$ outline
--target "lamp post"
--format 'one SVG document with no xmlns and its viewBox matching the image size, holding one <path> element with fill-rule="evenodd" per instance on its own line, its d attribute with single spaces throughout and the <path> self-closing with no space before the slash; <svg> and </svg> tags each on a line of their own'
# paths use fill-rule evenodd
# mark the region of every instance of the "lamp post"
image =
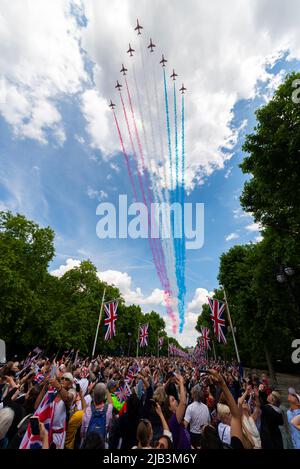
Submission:
<svg viewBox="0 0 300 469">
<path fill-rule="evenodd" d="M 298 313 L 300 313 L 298 303 L 294 293 L 292 281 L 292 277 L 295 275 L 295 271 L 292 267 L 288 266 L 280 265 L 278 270 L 276 274 L 276 278 L 277 282 L 283 285 L 287 285 L 290 294 L 293 299 L 296 308 Z"/>
<path fill-rule="evenodd" d="M 132 333 L 130 332 L 128 332 L 128 357 L 130 356 L 129 354 L 130 352 L 131 338 Z"/>
</svg>

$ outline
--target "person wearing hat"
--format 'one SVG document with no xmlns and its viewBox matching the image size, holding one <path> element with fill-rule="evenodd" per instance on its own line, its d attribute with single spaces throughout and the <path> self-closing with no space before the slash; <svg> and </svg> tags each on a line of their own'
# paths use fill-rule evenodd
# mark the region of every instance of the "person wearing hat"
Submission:
<svg viewBox="0 0 300 469">
<path fill-rule="evenodd" d="M 115 409 L 119 412 L 122 408 L 123 407 L 125 402 L 121 403 L 115 394 L 116 390 L 117 390 L 118 384 L 115 380 L 112 379 L 108 381 L 107 386 L 108 392 L 110 393 L 111 397 L 112 403 Z"/>
<path fill-rule="evenodd" d="M 291 436 L 294 449 L 300 449 L 300 395 L 296 393 L 295 388 L 288 388 L 288 400 L 290 408 L 287 412 L 287 417 Z"/>
</svg>

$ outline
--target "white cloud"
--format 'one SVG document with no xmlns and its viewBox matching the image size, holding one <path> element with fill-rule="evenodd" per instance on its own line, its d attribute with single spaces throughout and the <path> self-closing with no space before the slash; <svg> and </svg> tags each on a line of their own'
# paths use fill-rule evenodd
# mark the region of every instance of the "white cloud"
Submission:
<svg viewBox="0 0 300 469">
<path fill-rule="evenodd" d="M 241 207 L 238 208 L 233 210 L 234 218 L 237 219 L 246 217 L 250 217 L 252 216 L 251 213 L 246 213 L 248 212 L 243 211 Z"/>
<path fill-rule="evenodd" d="M 81 261 L 75 259 L 69 258 L 68 258 L 65 265 L 61 265 L 59 268 L 54 270 L 50 272 L 52 276 L 61 277 L 67 272 L 70 270 L 71 270 L 76 267 L 79 267 L 81 263 Z"/>
<path fill-rule="evenodd" d="M 90 187 L 88 187 L 87 192 L 88 197 L 91 199 L 97 199 L 100 201 L 107 199 L 108 195 L 105 191 L 102 190 L 98 191 Z"/>
<path fill-rule="evenodd" d="M 164 318 L 166 322 L 167 328 L 166 328 L 168 335 L 175 337 L 181 345 L 186 346 L 194 346 L 197 338 L 199 334 L 195 329 L 198 317 L 202 312 L 202 306 L 208 303 L 207 296 L 210 296 L 214 293 L 202 288 L 197 288 L 195 291 L 194 296 L 191 302 L 187 304 L 187 307 L 185 317 L 185 324 L 184 329 L 182 334 L 178 333 L 174 335 L 172 332 L 172 326 L 171 322 L 169 318 Z"/>
<path fill-rule="evenodd" d="M 263 236 L 260 235 L 260 236 L 255 237 L 255 242 L 259 243 L 260 242 L 263 240 Z"/>
<path fill-rule="evenodd" d="M 82 82 L 87 79 L 84 67 L 84 58 L 80 51 L 79 42 L 80 30 L 74 16 L 70 14 L 70 2 L 66 0 L 48 0 L 31 1 L 16 0 L 12 2 L 8 0 L 1 1 L 0 25 L 0 112 L 12 127 L 15 135 L 21 138 L 27 137 L 38 141 L 43 144 L 47 143 L 48 137 L 47 132 L 50 131 L 59 145 L 63 144 L 66 138 L 61 115 L 58 108 L 57 103 L 64 95 L 73 94 L 80 91 Z"/>
<path fill-rule="evenodd" d="M 253 232 L 263 231 L 261 230 L 263 229 L 260 223 L 252 223 L 248 225 L 244 228 L 248 231 Z"/>
<path fill-rule="evenodd" d="M 240 238 L 238 237 L 240 236 L 236 233 L 230 233 L 227 237 L 226 235 L 225 241 L 226 239 L 226 242 Z"/>
<path fill-rule="evenodd" d="M 112 130 L 111 119 L 111 112 L 108 107 L 107 100 L 103 97 L 95 89 L 89 89 L 82 94 L 81 101 L 81 110 L 87 122 L 86 130 L 91 139 L 90 144 L 92 148 L 101 150 L 104 156 L 115 152 L 119 148 L 116 144 L 116 139 L 113 138 L 114 134 Z"/>
</svg>

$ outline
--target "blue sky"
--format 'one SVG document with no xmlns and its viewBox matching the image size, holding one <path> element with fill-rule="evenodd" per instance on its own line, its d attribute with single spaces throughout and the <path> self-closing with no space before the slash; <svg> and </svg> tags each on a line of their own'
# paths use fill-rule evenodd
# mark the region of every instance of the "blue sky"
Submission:
<svg viewBox="0 0 300 469">
<path fill-rule="evenodd" d="M 34 45 L 22 45 L 22 37 L 17 34 L 11 46 L 11 65 L 0 66 L 0 84 L 6 93 L 0 104 L 0 207 L 24 214 L 43 226 L 50 225 L 55 231 L 56 255 L 49 269 L 58 275 L 87 257 L 96 265 L 101 277 L 118 285 L 128 302 L 138 302 L 146 312 L 154 308 L 166 318 L 161 299 L 161 286 L 155 271 L 147 240 L 100 240 L 96 235 L 96 207 L 100 201 L 116 202 L 118 194 L 127 194 L 132 199 L 132 192 L 112 117 L 103 106 L 112 96 L 115 77 L 110 75 L 112 67 L 126 59 L 121 54 L 117 57 L 121 39 L 127 47 L 126 33 L 130 39 L 136 14 L 132 7 L 127 4 L 125 17 L 121 11 L 116 19 L 120 29 L 120 38 L 113 37 L 111 47 L 113 57 L 105 51 L 109 34 L 113 34 L 111 22 L 118 2 L 113 2 L 105 23 L 96 33 L 92 23 L 99 17 L 99 4 L 71 2 L 76 8 L 77 22 L 69 9 L 62 10 L 55 1 L 48 16 L 34 5 L 33 12 L 23 10 L 20 2 L 20 17 L 41 15 L 40 38 L 56 56 L 48 67 L 40 64 L 42 55 L 34 55 Z M 203 248 L 196 251 L 187 251 L 186 284 L 187 288 L 187 323 L 183 334 L 176 337 L 185 345 L 192 345 L 195 338 L 194 325 L 208 292 L 218 286 L 217 278 L 220 254 L 237 243 L 257 242 L 260 235 L 259 228 L 250 216 L 242 212 L 239 202 L 239 197 L 247 176 L 242 174 L 239 165 L 243 158 L 241 147 L 245 134 L 250 132 L 255 124 L 255 109 L 266 102 L 287 71 L 299 68 L 296 51 L 292 56 L 286 42 L 284 32 L 269 41 L 265 51 L 253 47 L 250 32 L 243 52 L 245 61 L 249 59 L 249 74 L 242 58 L 230 57 L 233 46 L 219 53 L 228 55 L 222 78 L 214 73 L 214 54 L 208 55 L 185 70 L 185 64 L 189 51 L 184 50 L 182 58 L 173 41 L 171 20 L 163 19 L 165 34 L 158 25 L 153 36 L 162 41 L 166 51 L 179 64 L 188 90 L 186 97 L 187 119 L 186 133 L 187 149 L 187 201 L 205 203 L 205 239 Z M 245 41 L 237 25 L 237 19 L 228 12 L 228 23 L 232 25 L 232 44 Z M 57 37 L 43 37 L 43 23 L 52 31 L 57 26 Z M 5 19 L 8 30 L 14 27 L 9 8 Z M 187 31 L 183 26 L 178 29 L 177 42 L 181 42 Z M 238 69 L 240 74 L 238 87 L 234 85 L 231 75 Z M 154 2 L 154 9 L 148 21 L 153 26 L 154 17 L 160 6 Z M 269 31 L 271 37 L 276 18 L 271 17 Z M 257 36 L 265 34 L 257 21 Z M 228 34 L 225 27 L 220 32 L 220 40 Z M 146 9 L 145 2 L 141 2 L 139 16 Z M 191 20 L 190 13 L 186 13 L 186 26 Z M 213 9 L 208 8 L 207 16 L 213 15 Z M 25 78 L 19 78 L 23 66 Z M 215 82 L 215 90 L 211 85 L 210 76 Z M 193 44 L 196 33 L 188 39 Z M 64 47 L 66 36 L 71 42 Z M 65 76 L 61 69 L 65 63 Z M 19 61 L 23 52 L 24 62 Z"/>
</svg>

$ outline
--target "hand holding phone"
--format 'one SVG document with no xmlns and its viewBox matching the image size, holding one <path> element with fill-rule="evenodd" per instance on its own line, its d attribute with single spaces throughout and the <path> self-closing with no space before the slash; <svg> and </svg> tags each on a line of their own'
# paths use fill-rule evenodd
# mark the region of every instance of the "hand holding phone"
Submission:
<svg viewBox="0 0 300 469">
<path fill-rule="evenodd" d="M 30 426 L 32 435 L 40 435 L 40 429 L 39 422 L 39 418 L 35 416 L 31 417 L 30 418 Z"/>
</svg>

